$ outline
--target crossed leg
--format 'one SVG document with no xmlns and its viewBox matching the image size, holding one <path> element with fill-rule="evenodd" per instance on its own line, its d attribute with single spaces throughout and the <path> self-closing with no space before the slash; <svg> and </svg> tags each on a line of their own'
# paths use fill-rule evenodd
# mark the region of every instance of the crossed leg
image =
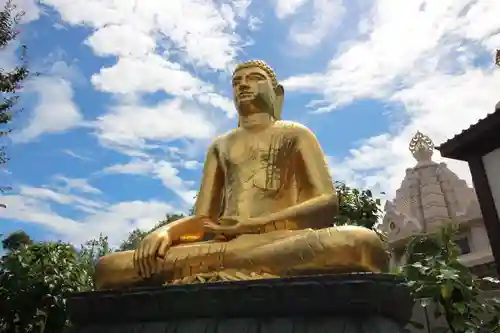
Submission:
<svg viewBox="0 0 500 333">
<path fill-rule="evenodd" d="M 157 271 L 164 280 L 179 279 L 201 273 L 221 271 L 225 269 L 239 269 L 282 276 L 317 270 L 333 270 L 337 272 L 354 272 L 358 271 L 377 272 L 389 271 L 389 259 L 383 243 L 375 232 L 364 228 L 347 226 L 313 230 L 285 230 L 259 234 L 243 235 L 226 242 L 205 242 L 186 244 L 171 247 L 164 258 L 157 258 Z M 143 280 L 134 267 L 132 250 L 110 254 L 100 259 L 96 267 L 95 281 L 98 289 L 128 286 Z"/>
</svg>

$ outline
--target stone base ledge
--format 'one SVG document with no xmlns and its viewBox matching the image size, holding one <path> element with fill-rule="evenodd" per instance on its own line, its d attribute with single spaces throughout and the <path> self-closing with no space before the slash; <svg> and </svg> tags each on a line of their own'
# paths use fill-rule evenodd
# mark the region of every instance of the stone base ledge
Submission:
<svg viewBox="0 0 500 333">
<path fill-rule="evenodd" d="M 68 301 L 69 312 L 74 332 L 137 332 L 175 332 L 179 333 L 214 332 L 278 332 L 282 333 L 291 332 L 378 332 L 394 333 L 405 332 L 401 329 L 410 319 L 414 302 L 402 279 L 394 275 L 384 274 L 357 273 L 353 274 L 329 275 L 227 282 L 209 284 L 173 285 L 160 288 L 145 288 L 116 291 L 104 291 L 75 294 Z"/>
</svg>

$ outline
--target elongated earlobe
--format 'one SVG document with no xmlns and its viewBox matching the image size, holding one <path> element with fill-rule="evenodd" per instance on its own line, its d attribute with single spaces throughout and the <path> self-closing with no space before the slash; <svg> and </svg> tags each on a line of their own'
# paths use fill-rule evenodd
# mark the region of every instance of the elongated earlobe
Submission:
<svg viewBox="0 0 500 333">
<path fill-rule="evenodd" d="M 274 116 L 276 120 L 281 120 L 282 118 L 282 111 L 284 100 L 285 93 L 284 88 L 282 85 L 277 85 L 275 89 L 276 99 L 274 107 Z"/>
</svg>

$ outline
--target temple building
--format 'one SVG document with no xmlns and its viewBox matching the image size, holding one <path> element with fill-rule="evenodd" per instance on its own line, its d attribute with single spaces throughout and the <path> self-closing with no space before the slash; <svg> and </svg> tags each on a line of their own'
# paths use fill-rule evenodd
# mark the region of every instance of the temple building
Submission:
<svg viewBox="0 0 500 333">
<path fill-rule="evenodd" d="M 423 233 L 436 233 L 444 223 L 456 222 L 459 226 L 460 233 L 456 240 L 462 252 L 461 259 L 464 264 L 472 269 L 477 275 L 486 276 L 496 275 L 496 268 L 486 230 L 484 225 L 478 200 L 474 189 L 470 187 L 443 163 L 437 163 L 433 161 L 434 144 L 430 138 L 418 131 L 410 142 L 409 149 L 416 160 L 416 166 L 406 169 L 406 174 L 393 200 L 387 202 L 384 209 L 385 214 L 381 228 L 387 233 L 390 245 L 393 250 L 392 257 L 392 265 L 397 266 L 403 263 L 405 259 L 404 251 L 407 243 L 412 235 Z"/>
</svg>

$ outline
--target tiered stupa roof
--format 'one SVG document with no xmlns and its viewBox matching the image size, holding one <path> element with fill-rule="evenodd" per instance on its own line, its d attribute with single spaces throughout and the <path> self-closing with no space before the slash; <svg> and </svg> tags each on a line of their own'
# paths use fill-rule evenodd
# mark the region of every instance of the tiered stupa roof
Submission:
<svg viewBox="0 0 500 333">
<path fill-rule="evenodd" d="M 437 163 L 433 161 L 434 144 L 430 138 L 418 131 L 409 143 L 409 149 L 418 163 L 412 168 L 408 168 L 400 187 L 396 192 L 395 200 L 387 201 L 384 209 L 386 214 L 383 220 L 382 228 L 387 232 L 390 243 L 394 243 L 405 240 L 412 235 L 418 233 L 427 233 L 437 231 L 443 223 L 452 219 L 460 224 L 481 219 L 480 209 L 474 189 L 470 187 L 443 163 Z"/>
</svg>

